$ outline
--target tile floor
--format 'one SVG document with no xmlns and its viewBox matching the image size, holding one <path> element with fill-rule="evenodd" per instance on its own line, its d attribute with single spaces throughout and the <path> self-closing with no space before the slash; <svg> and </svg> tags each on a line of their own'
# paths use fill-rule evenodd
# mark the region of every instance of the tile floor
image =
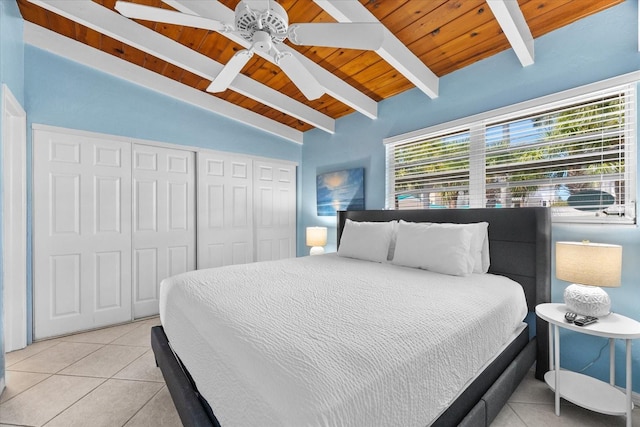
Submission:
<svg viewBox="0 0 640 427">
<path fill-rule="evenodd" d="M 35 343 L 25 349 L 7 354 L 6 389 L 0 397 L 0 427 L 11 426 L 100 426 L 111 427 L 128 426 L 181 426 L 180 421 L 150 348 L 149 327 L 160 323 L 157 317 L 137 322 Z M 561 417 L 554 416 L 553 394 L 544 383 L 534 379 L 532 371 L 511 397 L 509 401 L 493 423 L 491 427 L 553 427 L 557 426 L 602 427 L 625 426 L 625 418 L 598 414 L 562 401 Z M 640 427 L 640 407 L 633 412 L 633 424 Z"/>
<path fill-rule="evenodd" d="M 155 365 L 155 361 L 150 345 L 150 327 L 159 324 L 159 318 L 155 318 L 35 343 L 22 350 L 6 354 L 6 389 L 0 397 L 0 426 L 110 426 L 181 426 L 180 421 L 159 369 Z"/>
</svg>

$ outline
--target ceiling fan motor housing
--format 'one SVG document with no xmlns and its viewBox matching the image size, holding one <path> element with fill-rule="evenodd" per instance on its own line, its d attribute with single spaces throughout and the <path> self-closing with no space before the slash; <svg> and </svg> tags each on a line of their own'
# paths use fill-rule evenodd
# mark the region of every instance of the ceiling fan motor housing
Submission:
<svg viewBox="0 0 640 427">
<path fill-rule="evenodd" d="M 287 36 L 288 22 L 288 17 L 284 8 L 277 3 L 269 1 L 267 10 L 253 10 L 248 5 L 241 1 L 237 6 L 235 10 L 235 26 L 237 31 L 241 32 L 243 38 L 251 42 L 255 42 L 254 35 L 257 32 L 263 32 L 268 34 L 273 44 L 277 44 L 282 43 Z"/>
</svg>

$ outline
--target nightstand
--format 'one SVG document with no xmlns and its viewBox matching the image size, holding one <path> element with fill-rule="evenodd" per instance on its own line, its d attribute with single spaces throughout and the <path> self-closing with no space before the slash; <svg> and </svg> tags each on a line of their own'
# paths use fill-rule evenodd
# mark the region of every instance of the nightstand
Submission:
<svg viewBox="0 0 640 427">
<path fill-rule="evenodd" d="M 545 374 L 545 381 L 555 393 L 555 409 L 556 415 L 560 416 L 560 397 L 587 409 L 610 415 L 626 415 L 626 423 L 628 427 L 632 426 L 631 412 L 634 406 L 631 399 L 632 390 L 631 343 L 633 339 L 640 338 L 640 323 L 627 317 L 614 313 L 600 319 L 595 323 L 582 327 L 566 322 L 564 316 L 567 311 L 565 304 L 546 303 L 536 306 L 536 315 L 549 323 L 549 346 L 550 350 L 549 359 L 550 371 Z M 564 328 L 580 333 L 609 338 L 610 366 L 610 380 L 609 384 L 583 374 L 560 369 L 560 351 L 559 328 Z M 626 343 L 626 394 L 615 387 L 615 339 L 624 339 Z"/>
</svg>

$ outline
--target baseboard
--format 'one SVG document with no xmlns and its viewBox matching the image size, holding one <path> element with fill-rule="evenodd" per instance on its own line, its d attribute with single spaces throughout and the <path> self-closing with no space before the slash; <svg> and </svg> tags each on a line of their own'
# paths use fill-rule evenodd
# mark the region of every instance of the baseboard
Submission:
<svg viewBox="0 0 640 427">
<path fill-rule="evenodd" d="M 0 397 L 2 394 L 5 389 L 5 378 L 3 377 L 1 378 L 0 379 Z"/>
</svg>

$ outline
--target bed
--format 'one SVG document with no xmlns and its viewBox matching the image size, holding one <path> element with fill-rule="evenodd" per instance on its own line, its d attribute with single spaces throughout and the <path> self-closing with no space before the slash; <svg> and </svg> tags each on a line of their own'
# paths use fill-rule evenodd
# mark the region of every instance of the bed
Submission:
<svg viewBox="0 0 640 427">
<path fill-rule="evenodd" d="M 455 399 L 442 409 L 433 408 L 429 393 L 420 393 L 420 385 L 429 382 L 434 373 L 420 376 L 419 370 L 415 378 L 401 367 L 396 371 L 401 380 L 392 375 L 387 375 L 386 382 L 377 383 L 373 388 L 377 393 L 364 395 L 358 399 L 379 411 L 361 412 L 362 422 L 371 415 L 379 418 L 365 420 L 372 425 L 390 425 L 389 411 L 382 407 L 387 399 L 379 400 L 385 393 L 400 406 L 406 401 L 410 413 L 429 413 L 429 417 L 436 413 L 436 418 L 430 418 L 424 423 L 439 426 L 468 425 L 478 426 L 490 424 L 531 366 L 536 361 L 536 377 L 541 378 L 548 368 L 548 347 L 547 328 L 535 321 L 535 316 L 529 315 L 530 325 L 518 329 L 500 349 L 499 354 L 489 359 L 473 377 L 472 381 L 460 380 L 464 387 L 455 391 Z M 550 301 L 550 222 L 548 209 L 543 208 L 510 209 L 423 210 L 419 211 L 354 211 L 340 212 L 338 216 L 338 243 L 348 221 L 385 223 L 394 220 L 439 223 L 476 223 L 484 221 L 489 223 L 488 232 L 491 261 L 488 273 L 507 277 L 521 285 L 526 301 L 524 311 L 533 312 L 536 304 Z M 214 351 L 198 344 L 199 336 L 188 329 L 178 332 L 172 322 L 165 321 L 188 311 L 189 316 L 194 316 L 195 309 L 175 308 L 180 297 L 165 298 L 163 326 L 152 328 L 152 348 L 184 425 L 220 426 L 215 414 L 221 403 L 210 405 L 198 390 L 196 383 L 206 396 L 231 396 L 239 406 L 245 405 L 247 412 L 253 409 L 252 387 L 260 387 L 263 381 L 238 390 L 231 380 L 223 375 L 213 382 L 203 376 L 202 363 L 212 365 L 226 363 L 219 360 L 218 353 L 225 353 L 242 344 L 226 340 L 223 328 L 218 328 L 220 347 Z M 370 263 L 366 274 L 362 272 L 362 279 L 353 277 L 339 288 L 333 287 L 340 277 L 335 275 L 323 285 L 329 287 L 324 291 L 318 287 L 316 294 L 320 295 L 317 305 L 319 312 L 323 310 L 324 301 L 339 292 L 354 292 L 341 297 L 347 301 L 355 300 L 367 288 L 355 286 L 356 282 L 371 284 L 395 267 L 394 276 L 403 268 Z M 280 393 L 274 392 L 270 398 L 276 401 L 297 402 L 293 407 L 304 407 L 319 389 L 336 387 L 330 378 L 314 377 L 314 370 L 308 372 L 308 387 L 296 393 L 296 387 L 283 388 Z M 300 283 L 311 282 L 311 276 L 318 276 L 318 268 L 329 267 L 337 272 L 343 272 L 344 258 L 328 255 L 322 261 L 309 258 L 297 261 L 302 272 L 296 276 Z M 288 357 L 306 360 L 307 366 L 319 363 L 308 357 L 309 353 L 296 354 L 297 347 L 290 347 L 276 359 L 283 360 L 284 367 L 274 366 L 255 372 L 249 376 L 272 376 L 267 379 L 275 384 L 296 368 L 285 364 Z M 355 421 L 348 421 L 350 412 L 331 406 L 338 416 L 322 414 L 314 421 L 304 418 L 305 414 L 291 414 L 287 425 L 295 425 L 295 420 L 303 420 L 300 425 L 337 425 L 340 419 L 343 425 L 356 425 Z M 255 265 L 234 269 L 235 273 L 256 275 L 256 268 L 285 268 L 294 276 L 297 267 L 274 262 L 262 267 Z M 175 280 L 188 285 L 196 278 L 217 273 L 204 270 Z M 353 345 L 365 345 L 354 354 L 366 354 L 368 346 L 373 347 L 377 345 L 373 338 L 360 344 L 358 337 Z M 254 331 L 259 322 L 249 328 L 254 337 L 245 338 L 260 341 L 260 334 L 265 334 L 264 341 L 269 342 L 268 331 Z M 351 370 L 357 371 L 367 357 L 351 368 L 347 367 L 337 378 L 349 378 Z M 252 355 L 246 348 L 239 353 L 248 359 L 246 366 L 250 368 Z M 350 343 L 343 342 L 335 344 L 344 347 L 345 355 L 353 350 Z M 356 311 L 361 303 L 356 301 L 351 307 L 345 302 L 345 311 Z M 252 299 L 251 291 L 238 288 L 238 293 L 247 292 L 242 298 Z M 280 290 L 269 288 L 267 296 L 275 298 Z M 313 336 L 309 342 L 316 340 L 324 345 L 327 337 Z M 405 384 L 414 391 L 406 395 L 400 390 Z M 453 278 L 454 286 L 466 286 L 461 279 Z M 388 291 L 382 282 L 376 289 L 377 293 Z M 277 324 L 278 320 L 265 313 L 265 319 Z M 363 315 L 356 313 L 347 321 L 352 322 Z M 392 324 L 395 317 L 384 317 L 384 322 Z M 255 314 L 256 308 L 243 314 L 250 317 Z M 192 341 L 196 351 L 186 351 Z M 408 335 L 409 342 L 416 342 L 416 336 Z M 326 320 L 327 327 L 333 328 L 338 326 Z M 187 298 L 186 307 L 196 307 Z M 367 354 L 368 359 L 379 357 L 374 353 Z M 418 404 L 407 397 L 423 399 Z M 479 334 L 483 332 L 481 328 L 468 333 Z M 191 377 L 190 370 L 197 372 L 195 380 Z M 339 358 L 337 365 L 342 366 L 345 360 Z M 366 377 L 366 371 L 353 377 Z M 220 295 L 211 297 L 213 305 Z M 393 334 L 405 334 L 401 328 Z M 174 337 L 171 345 L 166 335 Z M 394 302 L 388 296 L 390 308 Z M 449 322 L 443 322 L 441 328 L 445 328 Z M 409 270 L 408 275 L 420 274 Z M 202 292 L 196 287 L 195 295 Z M 308 271 L 308 277 L 304 277 L 304 271 Z M 330 351 L 337 354 L 334 346 Z M 420 292 L 418 287 L 411 292 Z M 322 360 L 330 359 L 325 354 Z M 227 322 L 224 316 L 221 323 Z"/>
</svg>

